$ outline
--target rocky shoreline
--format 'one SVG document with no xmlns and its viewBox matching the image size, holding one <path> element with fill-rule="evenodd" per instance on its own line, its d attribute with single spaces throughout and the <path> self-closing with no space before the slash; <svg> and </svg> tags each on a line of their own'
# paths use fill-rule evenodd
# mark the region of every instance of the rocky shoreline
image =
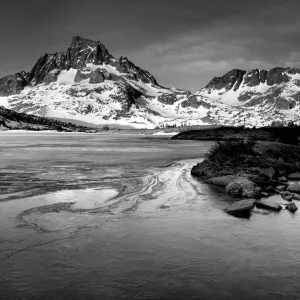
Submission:
<svg viewBox="0 0 300 300">
<path fill-rule="evenodd" d="M 243 148 L 243 141 L 235 142 L 220 142 L 211 149 L 204 160 L 193 167 L 190 173 L 207 183 L 224 187 L 224 192 L 233 197 L 236 201 L 229 207 L 225 211 L 230 214 L 238 216 L 250 216 L 253 208 L 265 209 L 275 211 L 279 211 L 284 207 L 291 212 L 297 211 L 297 206 L 293 201 L 300 201 L 300 147 L 286 144 L 269 142 L 253 142 L 253 149 L 247 153 L 236 153 L 237 149 Z M 274 195 L 280 195 L 281 202 L 269 198 Z M 224 150 L 227 145 L 228 149 Z"/>
</svg>

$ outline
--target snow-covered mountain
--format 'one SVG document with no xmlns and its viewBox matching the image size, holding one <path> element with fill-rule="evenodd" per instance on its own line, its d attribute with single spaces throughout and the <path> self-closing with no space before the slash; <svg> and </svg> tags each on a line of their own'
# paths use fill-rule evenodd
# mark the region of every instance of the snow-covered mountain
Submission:
<svg viewBox="0 0 300 300">
<path fill-rule="evenodd" d="M 0 105 L 17 111 L 35 115 L 79 120 L 97 124 L 114 124 L 129 125 L 139 128 L 151 128 L 164 125 L 183 124 L 195 125 L 216 124 L 257 126 L 268 125 L 275 121 L 294 122 L 299 124 L 300 106 L 300 70 L 289 68 L 275 68 L 269 71 L 263 70 L 253 70 L 249 72 L 234 69 L 221 77 L 214 78 L 207 86 L 193 94 L 188 91 L 175 88 L 166 88 L 159 85 L 154 77 L 148 72 L 139 68 L 125 57 L 116 58 L 111 55 L 102 43 L 75 36 L 72 40 L 71 44 L 66 51 L 53 54 L 46 54 L 40 58 L 29 73 L 23 71 L 0 79 Z"/>
</svg>

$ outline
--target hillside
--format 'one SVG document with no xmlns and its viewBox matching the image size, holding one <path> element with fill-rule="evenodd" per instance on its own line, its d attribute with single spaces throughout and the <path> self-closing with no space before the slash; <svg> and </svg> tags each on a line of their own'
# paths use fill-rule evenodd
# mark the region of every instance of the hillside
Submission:
<svg viewBox="0 0 300 300">
<path fill-rule="evenodd" d="M 0 130 L 33 130 L 37 131 L 44 130 L 69 131 L 76 132 L 74 131 L 83 132 L 93 132 L 93 128 L 85 126 L 78 125 L 71 123 L 63 122 L 49 118 L 41 117 L 33 115 L 29 115 L 24 113 L 19 113 L 9 109 L 7 109 L 0 105 Z"/>
</svg>

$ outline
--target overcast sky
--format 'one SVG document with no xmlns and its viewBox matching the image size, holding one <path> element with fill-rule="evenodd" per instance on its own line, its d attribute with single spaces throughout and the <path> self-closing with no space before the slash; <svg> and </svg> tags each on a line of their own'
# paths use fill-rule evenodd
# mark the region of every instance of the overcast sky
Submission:
<svg viewBox="0 0 300 300">
<path fill-rule="evenodd" d="M 248 69 L 259 68 L 270 68 L 276 66 L 289 66 L 300 67 L 300 0 L 100 0 L 53 0 L 49 1 L 35 0 L 14 0 L 1 3 L 0 16 L 0 77 L 22 70 L 29 71 L 41 55 L 66 50 L 73 36 L 77 35 L 101 41 L 115 57 L 126 56 L 137 65 L 151 72 L 162 85 L 189 89 L 195 91 L 205 85 L 215 76 L 219 76 L 234 68 Z"/>
</svg>

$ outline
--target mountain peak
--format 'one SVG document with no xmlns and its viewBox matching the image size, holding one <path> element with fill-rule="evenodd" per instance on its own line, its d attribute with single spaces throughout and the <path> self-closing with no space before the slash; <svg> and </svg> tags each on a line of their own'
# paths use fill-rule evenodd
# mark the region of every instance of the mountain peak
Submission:
<svg viewBox="0 0 300 300">
<path fill-rule="evenodd" d="M 79 36 L 74 36 L 71 40 L 71 41 L 70 47 L 85 47 L 83 46 L 98 47 L 96 46 L 100 45 L 104 46 L 104 44 L 99 41 L 97 41 L 90 39 Z"/>
<path fill-rule="evenodd" d="M 225 88 L 225 90 L 231 90 L 232 88 L 237 89 L 241 83 L 246 72 L 245 70 L 235 69 L 233 69 L 224 75 L 220 77 L 214 77 L 205 87 L 205 89 L 215 89 L 219 90 Z"/>
</svg>

